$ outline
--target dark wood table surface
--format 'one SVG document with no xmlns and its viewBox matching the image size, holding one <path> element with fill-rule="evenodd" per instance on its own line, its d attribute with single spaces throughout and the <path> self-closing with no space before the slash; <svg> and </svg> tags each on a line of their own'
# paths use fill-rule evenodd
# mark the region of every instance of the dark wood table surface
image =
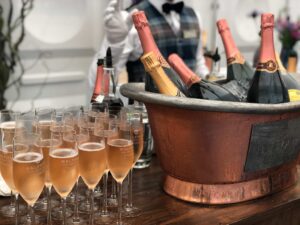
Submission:
<svg viewBox="0 0 300 225">
<path fill-rule="evenodd" d="M 237 204 L 218 206 L 211 206 L 188 203 L 174 198 L 166 194 L 162 189 L 163 173 L 159 166 L 159 162 L 155 156 L 149 168 L 134 171 L 134 204 L 142 209 L 142 215 L 132 219 L 124 219 L 130 224 L 138 225 L 167 224 L 190 225 L 188 224 L 207 225 L 225 225 L 229 224 L 240 225 L 300 225 L 300 183 L 286 190 L 276 194 L 259 199 Z M 0 216 L 0 225 L 14 224 L 13 220 Z M 9 198 L 5 197 L 0 197 L 0 207 L 9 203 Z M 57 225 L 62 223 L 58 221 L 55 221 L 51 224 Z M 81 188 L 83 193 L 83 186 Z"/>
</svg>

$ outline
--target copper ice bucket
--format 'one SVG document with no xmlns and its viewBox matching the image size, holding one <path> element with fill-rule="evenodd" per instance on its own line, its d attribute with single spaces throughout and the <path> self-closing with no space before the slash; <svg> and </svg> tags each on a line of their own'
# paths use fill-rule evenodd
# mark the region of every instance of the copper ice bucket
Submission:
<svg viewBox="0 0 300 225">
<path fill-rule="evenodd" d="M 144 91 L 144 85 L 140 83 L 124 84 L 121 88 L 121 93 L 125 96 L 145 103 L 148 113 L 154 140 L 154 146 L 162 168 L 166 174 L 164 189 L 167 193 L 177 198 L 190 202 L 210 204 L 224 204 L 240 202 L 261 197 L 288 188 L 297 182 L 297 159 L 300 148 L 300 102 L 288 103 L 272 105 L 214 101 L 187 98 L 171 97 Z"/>
</svg>

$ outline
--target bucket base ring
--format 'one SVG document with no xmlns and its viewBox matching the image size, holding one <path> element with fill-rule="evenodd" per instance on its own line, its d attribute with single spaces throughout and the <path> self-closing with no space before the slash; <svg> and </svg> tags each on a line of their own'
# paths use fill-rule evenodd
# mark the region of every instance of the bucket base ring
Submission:
<svg viewBox="0 0 300 225">
<path fill-rule="evenodd" d="M 186 201 L 195 203 L 210 204 L 225 204 L 236 203 L 258 198 L 283 190 L 291 186 L 297 182 L 297 171 L 296 166 L 283 171 L 282 170 L 272 174 L 259 178 L 236 183 L 224 184 L 205 184 L 193 183 L 181 180 L 173 177 L 169 175 L 166 176 L 164 183 L 164 191 L 170 195 L 176 198 Z"/>
</svg>

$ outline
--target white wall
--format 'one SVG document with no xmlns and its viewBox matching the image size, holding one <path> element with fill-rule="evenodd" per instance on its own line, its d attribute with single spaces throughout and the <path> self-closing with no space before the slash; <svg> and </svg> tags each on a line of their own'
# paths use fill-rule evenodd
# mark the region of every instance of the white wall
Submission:
<svg viewBox="0 0 300 225">
<path fill-rule="evenodd" d="M 299 8 L 300 4 L 299 0 L 222 0 L 218 0 L 219 6 L 217 13 L 217 18 L 225 18 L 228 22 L 237 45 L 247 59 L 252 62 L 254 52 L 259 44 L 260 40 L 257 34 L 260 28 L 260 16 L 256 22 L 251 18 L 247 16 L 252 10 L 258 10 L 262 12 L 269 12 L 275 14 L 275 20 L 278 15 L 279 10 L 283 8 L 288 1 L 290 2 L 290 12 L 293 20 L 296 20 L 300 15 Z M 184 2 L 186 2 L 201 13 L 204 25 L 204 29 L 208 32 L 208 47 L 211 46 L 212 39 L 211 34 L 212 29 L 216 29 L 214 22 L 212 19 L 212 4 L 215 0 L 189 0 Z M 225 52 L 220 38 L 218 32 L 216 32 L 216 44 L 219 48 L 222 58 L 222 65 L 225 66 Z M 277 32 L 275 31 L 275 46 L 278 52 L 281 47 L 277 37 Z"/>
<path fill-rule="evenodd" d="M 86 104 L 86 93 L 88 93 L 86 82 L 87 73 L 94 53 L 98 50 L 103 34 L 103 14 L 109 0 L 55 0 L 47 1 L 35 0 L 35 7 L 26 22 L 26 37 L 21 46 L 21 56 L 26 69 L 26 73 L 23 80 L 24 84 L 21 90 L 21 96 L 15 103 L 16 95 L 16 90 L 13 88 L 7 91 L 6 95 L 9 102 L 9 106 L 16 110 L 28 110 L 34 107 L 49 105 L 60 107 L 71 105 Z M 284 0 L 219 0 L 218 18 L 226 18 L 230 24 L 231 30 L 238 46 L 249 61 L 251 61 L 254 52 L 259 43 L 258 33 L 260 20 L 257 25 L 246 15 L 251 11 L 255 9 L 272 12 L 276 15 L 285 2 Z M 185 0 L 186 4 L 190 5 L 200 12 L 202 16 L 203 25 L 208 34 L 208 46 L 212 46 L 212 31 L 215 27 L 211 6 L 214 0 Z M 291 12 L 294 19 L 298 14 L 299 4 L 297 0 L 290 0 L 291 8 Z M 222 64 L 225 65 L 225 60 L 223 47 L 217 32 L 216 37 L 216 42 L 222 54 Z M 276 38 L 276 48 L 280 51 L 280 46 Z M 128 5 L 129 0 L 125 0 L 124 6 Z M 19 1 L 13 1 L 17 5 Z"/>
<path fill-rule="evenodd" d="M 86 104 L 86 98 L 87 88 L 86 79 L 88 70 L 93 56 L 99 47 L 103 34 L 103 13 L 108 1 L 88 0 L 59 0 L 43 1 L 35 0 L 33 10 L 27 18 L 25 26 L 26 28 L 26 36 L 21 46 L 21 57 L 27 73 L 23 76 L 23 85 L 20 91 L 20 96 L 16 102 L 17 93 L 15 88 L 11 88 L 6 92 L 6 96 L 9 101 L 7 107 L 13 107 L 14 110 L 29 110 L 34 107 L 51 105 L 55 107 L 62 107 L 71 105 Z M 14 1 L 15 6 L 18 10 L 18 1 Z"/>
</svg>

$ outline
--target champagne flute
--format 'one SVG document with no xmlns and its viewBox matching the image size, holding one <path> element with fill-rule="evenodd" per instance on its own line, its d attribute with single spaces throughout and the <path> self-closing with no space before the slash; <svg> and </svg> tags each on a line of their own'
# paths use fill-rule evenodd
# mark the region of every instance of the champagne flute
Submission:
<svg viewBox="0 0 300 225">
<path fill-rule="evenodd" d="M 82 112 L 80 115 L 78 123 L 79 124 L 80 134 L 86 133 L 91 141 L 97 142 L 99 139 L 99 137 L 96 137 L 94 134 L 94 127 L 95 119 L 99 113 L 100 112 L 93 112 L 90 111 L 86 112 Z M 88 190 L 86 200 L 82 202 L 79 206 L 80 211 L 85 212 L 83 213 L 88 213 L 90 212 L 91 204 L 90 206 L 91 201 L 90 200 L 90 196 L 91 192 L 89 191 Z M 95 203 L 93 206 L 94 210 L 93 208 L 94 211 L 98 210 L 98 207 Z M 96 197 L 98 195 L 99 191 L 95 190 L 94 193 L 94 197 Z M 100 194 L 102 194 L 101 191 Z"/>
<path fill-rule="evenodd" d="M 89 106 L 89 110 L 82 113 L 81 114 L 80 122 L 80 127 L 88 127 L 89 129 L 89 134 L 91 138 L 96 142 L 99 138 L 94 135 L 94 130 L 95 122 L 96 118 L 104 114 L 107 110 L 107 103 L 103 103 L 99 104 L 100 103 L 91 103 Z M 95 198 L 99 198 L 103 195 L 102 191 L 100 187 L 100 182 L 96 187 L 95 191 L 94 192 L 94 196 Z M 86 204 L 84 204 L 84 203 L 80 205 L 80 210 L 84 212 L 88 212 L 90 211 L 90 207 L 89 206 L 90 202 L 86 202 Z M 94 210 L 98 210 L 97 205 L 94 206 Z M 89 192 L 88 195 L 90 194 Z"/>
<path fill-rule="evenodd" d="M 52 139 L 51 138 L 51 132 L 50 128 L 52 123 L 52 120 L 56 112 L 53 108 L 45 107 L 41 107 L 43 108 L 36 108 L 35 110 L 36 122 L 36 130 L 39 135 L 40 135 L 41 139 L 39 143 L 38 143 L 41 148 L 42 148 L 44 157 L 46 172 L 45 176 L 46 198 L 45 197 L 37 201 L 36 206 L 35 204 L 35 209 L 42 211 L 47 211 L 47 223 L 49 224 L 51 221 L 51 191 L 52 185 L 50 180 L 49 171 L 49 150 Z"/>
<path fill-rule="evenodd" d="M 72 126 L 66 125 L 64 119 L 64 112 L 62 111 L 57 111 L 55 115 L 53 115 L 51 127 L 50 128 L 52 137 L 55 137 L 60 140 L 60 144 L 59 148 L 68 148 L 68 146 L 72 148 L 74 144 L 73 135 L 75 135 L 75 131 Z M 52 211 L 52 217 L 58 220 L 63 220 L 63 200 L 61 197 L 60 206 L 61 207 L 54 208 Z M 66 217 L 69 217 L 68 218 L 72 216 L 72 212 L 70 208 L 68 206 L 66 209 Z M 51 177 L 50 175 L 50 179 L 51 181 Z M 69 195 L 67 199 L 69 199 Z"/>
<path fill-rule="evenodd" d="M 116 182 L 113 178 L 111 181 L 111 194 L 108 199 L 108 203 L 110 207 L 116 207 L 118 206 L 117 193 L 117 189 L 116 191 L 117 186 Z M 117 117 L 119 119 L 121 119 L 123 115 L 122 113 L 123 111 L 121 106 L 110 105 L 108 108 L 108 112 L 110 116 L 113 115 Z M 117 120 L 118 122 L 119 124 L 119 120 Z"/>
<path fill-rule="evenodd" d="M 27 224 L 36 225 L 33 207 L 35 203 L 39 197 L 43 189 L 45 181 L 45 167 L 43 153 L 41 148 L 37 144 L 40 140 L 39 134 L 24 132 L 17 136 L 14 137 L 13 146 L 13 181 L 17 190 L 25 201 L 26 201 L 29 207 L 29 214 Z"/>
<path fill-rule="evenodd" d="M 75 129 L 76 136 L 84 137 L 86 136 L 80 134 L 80 130 L 79 119 L 85 110 L 83 106 L 71 106 L 64 109 L 64 118 L 65 124 L 73 126 L 74 131 Z M 72 220 L 73 224 L 81 224 L 81 225 L 85 224 L 84 220 L 83 219 L 79 214 L 79 210 L 78 205 L 79 199 L 84 199 L 84 196 L 78 194 L 78 185 L 80 176 L 78 176 L 78 178 L 76 182 L 74 190 L 70 193 L 70 197 L 69 199 L 71 203 L 74 203 L 74 209 L 73 218 Z M 72 195 L 74 196 L 72 199 Z"/>
<path fill-rule="evenodd" d="M 79 155 L 79 171 L 82 178 L 84 182 L 87 186 L 90 191 L 90 215 L 89 224 L 92 225 L 94 224 L 94 189 L 101 179 L 106 169 L 106 158 L 105 145 L 104 140 L 99 138 L 99 140 L 97 141 L 89 135 L 88 128 L 86 131 L 82 131 L 82 133 L 78 136 L 77 140 Z"/>
<path fill-rule="evenodd" d="M 126 121 L 121 121 L 120 128 L 122 127 L 122 138 L 118 137 L 113 137 L 108 139 L 108 152 L 107 156 L 109 169 L 113 177 L 117 181 L 118 187 L 118 218 L 116 223 L 117 225 L 126 224 L 122 220 L 122 185 L 123 181 L 132 167 L 134 161 L 134 157 L 133 142 L 131 138 L 131 133 L 130 122 Z"/>
<path fill-rule="evenodd" d="M 0 119 L 1 125 L 0 123 L 1 134 L 0 145 L 1 143 L 0 150 L 0 168 L 1 174 L 4 180 L 11 190 L 11 201 L 10 205 L 4 206 L 1 209 L 1 214 L 7 217 L 15 217 L 17 225 L 18 221 L 19 208 L 18 197 L 18 193 L 16 190 L 13 180 L 12 162 L 13 156 L 12 158 L 13 152 L 13 140 L 15 133 L 16 120 L 19 114 L 17 113 L 12 113 L 4 110 L 0 112 Z"/>
<path fill-rule="evenodd" d="M 133 205 L 133 200 L 132 193 L 133 195 L 132 186 L 133 172 L 133 168 L 135 164 L 140 157 L 142 153 L 144 145 L 144 129 L 142 121 L 142 113 L 141 113 L 137 111 L 133 110 L 133 112 L 129 112 L 129 119 L 131 126 L 131 134 L 133 142 L 134 154 L 134 161 L 131 169 L 128 176 L 128 198 L 126 206 L 124 208 L 125 211 L 124 216 L 127 217 L 135 217 L 140 215 L 141 214 L 141 210 Z M 120 134 L 124 133 L 122 132 L 123 126 L 121 126 L 120 129 Z"/>
<path fill-rule="evenodd" d="M 76 138 L 75 134 L 67 130 L 66 132 L 58 133 L 54 134 L 60 135 L 60 139 L 62 142 L 61 146 L 51 146 L 49 154 L 49 158 L 50 178 L 54 188 L 59 195 L 62 199 L 63 207 L 63 217 L 62 224 L 65 225 L 67 224 L 66 209 L 66 199 L 69 194 L 74 186 L 77 180 L 79 175 L 78 162 L 78 151 L 76 145 Z M 69 139 L 68 140 L 68 144 L 66 147 L 63 143 L 65 138 Z"/>
<path fill-rule="evenodd" d="M 116 116 L 112 115 L 105 114 L 101 116 L 96 118 L 94 132 L 95 136 L 101 137 L 105 141 L 106 149 L 106 155 L 107 153 L 107 142 L 108 138 L 117 138 L 118 136 L 118 120 Z M 106 167 L 105 172 L 103 177 L 104 179 L 104 189 L 103 187 L 104 194 L 102 206 L 102 208 L 97 217 L 96 223 L 100 223 L 101 224 L 106 223 L 111 223 L 113 218 L 114 213 L 108 212 L 107 191 L 107 186 L 108 176 L 109 168 L 108 170 L 107 159 L 106 161 Z M 101 206 L 101 201 L 100 204 Z"/>
<path fill-rule="evenodd" d="M 15 137 L 16 136 L 18 136 L 24 133 L 37 133 L 37 118 L 35 112 L 31 111 L 25 113 L 23 113 L 19 115 L 16 121 Z"/>
<path fill-rule="evenodd" d="M 64 108 L 64 114 L 66 114 L 71 115 L 73 119 L 73 124 L 75 125 L 73 125 L 77 135 L 78 133 L 79 135 L 79 123 L 78 125 L 79 118 L 82 112 L 84 112 L 86 110 L 85 107 L 81 106 L 71 106 Z"/>
</svg>

